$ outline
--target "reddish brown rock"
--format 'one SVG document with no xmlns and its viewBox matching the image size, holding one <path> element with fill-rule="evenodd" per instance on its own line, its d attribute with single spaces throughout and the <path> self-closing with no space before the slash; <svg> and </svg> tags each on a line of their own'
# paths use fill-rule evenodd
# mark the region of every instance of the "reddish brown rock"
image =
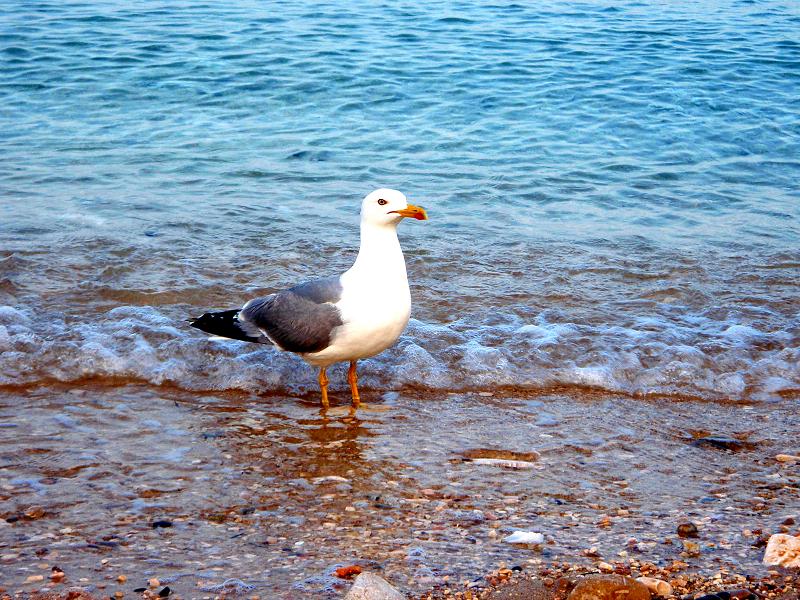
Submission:
<svg viewBox="0 0 800 600">
<path fill-rule="evenodd" d="M 362 572 L 362 568 L 357 565 L 352 565 L 350 566 L 346 566 L 336 569 L 334 573 L 336 577 L 346 579 L 348 579 L 360 574 Z"/>
<path fill-rule="evenodd" d="M 694 523 L 690 522 L 686 522 L 678 525 L 677 528 L 677 533 L 679 537 L 684 538 L 698 538 L 698 528 Z"/>
<path fill-rule="evenodd" d="M 44 516 L 46 511 L 43 507 L 36 505 L 29 507 L 25 509 L 24 514 L 25 518 L 32 520 L 40 519 Z"/>
<path fill-rule="evenodd" d="M 631 578 L 618 575 L 589 575 L 578 580 L 577 584 L 566 600 L 650 600 L 651 596 L 650 592 L 645 585 Z"/>
</svg>

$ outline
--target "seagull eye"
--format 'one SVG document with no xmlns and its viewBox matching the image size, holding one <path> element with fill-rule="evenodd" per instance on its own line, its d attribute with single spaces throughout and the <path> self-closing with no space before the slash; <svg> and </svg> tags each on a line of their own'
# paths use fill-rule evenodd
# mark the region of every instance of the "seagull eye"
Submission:
<svg viewBox="0 0 800 600">
<path fill-rule="evenodd" d="M 378 204 L 382 206 L 387 204 L 388 202 L 387 200 L 383 199 L 379 199 L 378 202 Z"/>
</svg>

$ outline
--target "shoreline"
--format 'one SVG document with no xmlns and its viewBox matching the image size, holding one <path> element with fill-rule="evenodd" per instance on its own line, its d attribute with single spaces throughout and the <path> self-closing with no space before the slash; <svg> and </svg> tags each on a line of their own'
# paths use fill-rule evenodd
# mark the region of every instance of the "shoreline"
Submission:
<svg viewBox="0 0 800 600">
<path fill-rule="evenodd" d="M 566 562 L 578 572 L 634 559 L 664 569 L 678 559 L 687 563 L 686 571 L 710 580 L 722 569 L 764 578 L 760 537 L 786 528 L 796 535 L 799 526 L 782 524 L 789 518 L 800 520 L 798 463 L 777 462 L 779 453 L 796 454 L 800 430 L 791 403 L 740 405 L 688 402 L 637 402 L 611 395 L 510 397 L 500 395 L 399 393 L 365 405 L 355 419 L 334 410 L 322 418 L 314 401 L 302 398 L 196 394 L 146 386 L 88 387 L 83 389 L 45 388 L 0 399 L 0 448 L 3 509 L 0 519 L 2 586 L 11 591 L 34 589 L 27 577 L 43 575 L 38 585 L 47 584 L 52 567 L 62 568 L 68 583 L 105 584 L 104 592 L 129 594 L 156 578 L 185 599 L 235 578 L 253 586 L 252 596 L 283 588 L 286 598 L 336 598 L 351 584 L 332 575 L 335 568 L 354 564 L 378 573 L 416 598 L 448 584 L 454 589 L 484 577 L 503 564 L 521 567 L 526 573 Z M 502 541 L 514 530 L 540 532 L 546 540 L 538 549 Z M 690 556 L 675 528 L 688 520 L 698 526 L 697 551 Z"/>
<path fill-rule="evenodd" d="M 771 567 L 762 577 L 735 572 L 723 567 L 713 576 L 705 576 L 693 571 L 685 561 L 676 558 L 668 567 L 660 567 L 650 562 L 632 559 L 628 561 L 600 562 L 601 567 L 565 562 L 559 562 L 528 571 L 512 567 L 501 567 L 486 576 L 484 583 L 471 582 L 463 586 L 444 587 L 413 597 L 419 600 L 474 600 L 507 598 L 499 593 L 508 594 L 509 600 L 522 592 L 529 594 L 518 596 L 520 600 L 528 598 L 564 600 L 577 582 L 586 577 L 604 577 L 612 575 L 635 579 L 642 578 L 651 578 L 670 584 L 671 593 L 664 595 L 651 590 L 652 598 L 679 598 L 687 600 L 721 592 L 748 591 L 763 599 L 780 598 L 791 600 L 800 597 L 800 572 L 796 569 Z"/>
<path fill-rule="evenodd" d="M 747 592 L 763 600 L 797 600 L 800 596 L 800 570 L 795 568 L 771 567 L 765 574 L 758 576 L 740 573 L 721 567 L 714 576 L 704 576 L 692 570 L 687 563 L 678 558 L 666 567 L 660 567 L 650 562 L 631 559 L 591 565 L 560 561 L 529 568 L 502 565 L 479 579 L 460 582 L 448 581 L 424 592 L 402 596 L 410 600 L 566 600 L 578 581 L 592 579 L 607 579 L 611 576 L 619 576 L 616 581 L 631 583 L 630 579 L 649 578 L 668 583 L 670 587 L 668 594 L 651 592 L 651 598 L 695 600 L 711 595 L 707 600 L 748 599 Z M 63 572 L 51 571 L 47 586 L 38 590 L 8 590 L 0 587 L 0 600 L 95 600 L 110 592 L 113 599 L 131 598 L 185 600 L 219 600 L 238 597 L 253 600 L 297 597 L 289 590 L 254 591 L 243 586 L 238 588 L 232 579 L 225 586 L 217 586 L 216 594 L 207 589 L 187 594 L 176 593 L 167 583 L 153 579 L 131 592 L 120 592 L 129 579 L 123 574 L 114 582 L 70 582 Z M 343 576 L 340 597 L 345 597 L 353 578 Z M 729 596 L 719 596 L 719 592 L 727 592 Z"/>
</svg>

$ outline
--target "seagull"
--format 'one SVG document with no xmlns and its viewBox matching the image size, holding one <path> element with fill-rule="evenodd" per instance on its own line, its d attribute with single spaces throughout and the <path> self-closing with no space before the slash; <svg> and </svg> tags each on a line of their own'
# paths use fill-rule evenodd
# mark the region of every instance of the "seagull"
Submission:
<svg viewBox="0 0 800 600">
<path fill-rule="evenodd" d="M 266 296 L 249 300 L 241 308 L 204 314 L 189 321 L 192 326 L 215 336 L 264 344 L 270 344 L 283 351 L 295 353 L 312 366 L 319 368 L 318 380 L 321 392 L 322 410 L 329 408 L 327 367 L 338 362 L 349 361 L 348 381 L 350 385 L 353 409 L 359 408 L 360 400 L 357 384 L 357 361 L 378 354 L 394 344 L 409 322 L 411 301 L 404 257 L 397 235 L 397 226 L 405 218 L 427 220 L 426 209 L 408 203 L 405 195 L 396 190 L 381 188 L 370 193 L 362 200 L 360 231 L 361 240 L 358 254 L 353 266 L 341 275 L 312 280 Z"/>
</svg>

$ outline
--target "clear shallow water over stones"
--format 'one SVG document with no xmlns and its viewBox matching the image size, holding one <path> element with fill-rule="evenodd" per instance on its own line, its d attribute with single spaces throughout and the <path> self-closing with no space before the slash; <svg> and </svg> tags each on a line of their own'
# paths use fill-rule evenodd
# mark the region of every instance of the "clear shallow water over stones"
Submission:
<svg viewBox="0 0 800 600">
<path fill-rule="evenodd" d="M 400 395 L 365 404 L 355 420 L 340 409 L 321 419 L 315 400 L 235 394 L 208 395 L 138 386 L 33 389 L 21 395 L 25 409 L 13 398 L 0 399 L 0 536 L 3 586 L 15 591 L 31 576 L 59 565 L 72 583 L 107 584 L 102 595 L 133 591 L 154 576 L 183 597 L 200 597 L 233 579 L 253 587 L 253 593 L 283 598 L 334 597 L 349 586 L 332 575 L 336 567 L 353 563 L 383 574 L 408 592 L 420 592 L 449 578 L 457 582 L 480 578 L 502 562 L 530 569 L 540 561 L 566 560 L 587 564 L 630 557 L 665 565 L 678 558 L 709 575 L 723 567 L 739 573 L 760 574 L 763 550 L 745 530 L 771 532 L 799 509 L 797 466 L 775 460 L 776 453 L 797 448 L 798 420 L 770 405 L 631 400 L 617 397 L 548 395 L 532 398 L 480 394 Z M 488 453 L 531 459 L 535 468 L 505 469 L 464 458 Z M 698 525 L 699 556 L 685 556 L 675 528 L 688 520 Z M 724 431 L 747 445 L 737 452 L 692 443 L 694 439 Z M 540 548 L 516 546 L 501 540 L 515 530 L 542 532 L 546 541 Z M 536 423 L 543 411 L 553 418 L 547 426 Z"/>
<path fill-rule="evenodd" d="M 0 16 L 0 100 L 0 303 L 5 304 L 0 323 L 0 382 L 25 384 L 90 377 L 118 377 L 195 389 L 286 389 L 309 380 L 290 360 L 268 351 L 247 355 L 245 373 L 229 366 L 244 348 L 207 344 L 178 324 L 200 308 L 236 306 L 249 296 L 346 268 L 355 255 L 358 199 L 376 185 L 392 185 L 430 209 L 430 223 L 403 225 L 417 319 L 397 349 L 368 366 L 368 384 L 385 387 L 419 383 L 440 389 L 509 386 L 587 385 L 632 394 L 673 393 L 712 398 L 777 399 L 800 389 L 799 133 L 800 15 L 796 3 L 712 3 L 701 7 L 619 2 L 578 4 L 426 3 L 424 7 L 339 3 L 209 3 L 179 7 L 145 2 L 129 8 L 113 2 L 16 4 Z M 414 382 L 391 367 L 402 359 L 425 378 Z M 119 319 L 138 332 L 134 342 L 124 338 Z"/>
</svg>

